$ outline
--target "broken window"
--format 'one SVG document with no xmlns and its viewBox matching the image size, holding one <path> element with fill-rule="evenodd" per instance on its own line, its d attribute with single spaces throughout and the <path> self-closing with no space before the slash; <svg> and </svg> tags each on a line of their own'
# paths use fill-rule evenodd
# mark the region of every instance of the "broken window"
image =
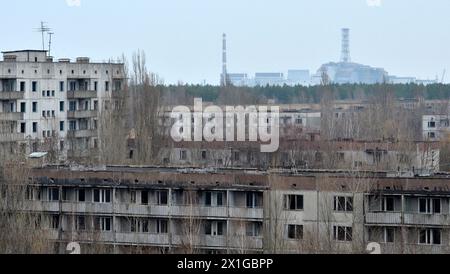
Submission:
<svg viewBox="0 0 450 274">
<path fill-rule="evenodd" d="M 352 227 L 336 226 L 333 227 L 334 240 L 341 241 L 352 241 Z"/>
<path fill-rule="evenodd" d="M 338 197 L 334 197 L 334 211 L 345 212 L 352 212 L 353 210 L 353 197 L 349 197 L 337 196 Z"/>
<path fill-rule="evenodd" d="M 148 205 L 149 201 L 149 199 L 148 195 L 149 195 L 148 191 L 141 191 L 141 204 L 144 205 Z"/>
<path fill-rule="evenodd" d="M 167 234 L 168 232 L 168 221 L 166 220 L 157 220 L 157 234 Z"/>
<path fill-rule="evenodd" d="M 292 239 L 299 240 L 303 239 L 303 226 L 301 225 L 288 225 L 288 239 Z"/>
<path fill-rule="evenodd" d="M 391 212 L 395 211 L 395 208 L 394 197 L 383 197 L 382 203 L 382 207 L 381 211 Z"/>
<path fill-rule="evenodd" d="M 442 244 L 441 243 L 441 231 L 438 229 L 423 229 L 419 230 L 419 244 L 438 245 Z"/>
<path fill-rule="evenodd" d="M 157 204 L 160 205 L 167 205 L 168 203 L 168 191 L 162 190 L 161 191 L 157 191 L 156 193 L 157 197 Z"/>
<path fill-rule="evenodd" d="M 303 199 L 303 195 L 285 195 L 284 200 L 285 198 L 285 209 L 288 210 L 303 210 L 304 206 L 303 203 L 304 203 Z"/>
<path fill-rule="evenodd" d="M 57 188 L 49 188 L 48 195 L 48 200 L 51 201 L 59 201 L 59 189 Z"/>
<path fill-rule="evenodd" d="M 419 198 L 419 213 L 430 214 L 436 213 L 439 214 L 441 213 L 441 199 L 437 198 L 431 199 L 433 198 Z"/>
<path fill-rule="evenodd" d="M 111 201 L 111 190 L 109 189 L 94 189 L 94 202 L 97 203 L 110 203 Z"/>
<path fill-rule="evenodd" d="M 84 202 L 86 201 L 85 196 L 85 189 L 78 189 L 78 202 Z"/>
</svg>

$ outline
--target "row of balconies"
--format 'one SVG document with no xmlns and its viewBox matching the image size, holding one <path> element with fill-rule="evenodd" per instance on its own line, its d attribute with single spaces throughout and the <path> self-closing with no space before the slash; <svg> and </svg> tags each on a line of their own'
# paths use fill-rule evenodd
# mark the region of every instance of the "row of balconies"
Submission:
<svg viewBox="0 0 450 274">
<path fill-rule="evenodd" d="M 41 201 L 25 201 L 25 209 L 29 211 L 62 213 L 83 214 L 112 215 L 137 216 L 180 217 L 194 217 L 217 218 L 261 219 L 263 219 L 263 208 L 248 208 L 226 207 L 187 206 L 174 205 L 170 206 L 150 205 L 124 204 L 100 203 L 49 202 Z"/>
<path fill-rule="evenodd" d="M 77 231 L 71 232 L 60 232 L 57 230 L 48 230 L 46 233 L 51 241 L 71 241 L 75 239 L 80 242 L 91 242 L 98 241 L 108 243 L 113 243 L 125 245 L 144 245 L 167 246 L 187 246 L 188 242 L 197 247 L 222 248 L 249 249 L 263 249 L 263 241 L 262 237 L 255 237 L 238 235 L 229 237 L 225 236 L 195 235 L 189 238 L 185 235 L 161 234 L 141 233 L 129 232 L 131 233 L 111 232 L 98 231 L 88 232 L 81 232 Z"/>
<path fill-rule="evenodd" d="M 375 213 L 366 213 L 366 224 L 376 224 L 399 225 L 425 225 L 446 226 L 450 226 L 450 215 L 444 214 L 428 214 L 412 213 L 390 212 L 379 212 Z"/>
</svg>

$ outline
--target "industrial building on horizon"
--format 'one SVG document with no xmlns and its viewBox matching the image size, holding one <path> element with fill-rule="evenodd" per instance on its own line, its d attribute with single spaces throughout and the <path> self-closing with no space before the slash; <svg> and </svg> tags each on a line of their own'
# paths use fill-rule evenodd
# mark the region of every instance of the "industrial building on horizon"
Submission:
<svg viewBox="0 0 450 274">
<path fill-rule="evenodd" d="M 322 65 L 315 74 L 311 74 L 309 70 L 301 69 L 289 70 L 286 78 L 282 72 L 257 72 L 254 77 L 249 77 L 248 73 L 228 73 L 227 68 L 227 59 L 226 34 L 223 35 L 223 68 L 221 76 L 221 85 L 231 84 L 235 86 L 247 86 L 251 87 L 258 86 L 294 86 L 298 85 L 305 86 L 312 86 L 321 84 L 325 80 L 329 83 L 340 84 L 375 84 L 385 82 L 395 84 L 409 84 L 413 83 L 426 85 L 438 83 L 438 80 L 420 80 L 413 77 L 398 77 L 390 74 L 383 68 L 377 68 L 357 63 L 351 61 L 350 48 L 350 29 L 342 28 L 342 49 L 340 62 L 329 62 Z M 327 79 L 324 78 L 325 74 Z"/>
</svg>

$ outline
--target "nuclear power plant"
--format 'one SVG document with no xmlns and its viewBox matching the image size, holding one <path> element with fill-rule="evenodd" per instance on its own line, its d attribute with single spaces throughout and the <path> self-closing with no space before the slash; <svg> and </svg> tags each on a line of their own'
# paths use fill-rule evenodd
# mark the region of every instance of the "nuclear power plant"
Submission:
<svg viewBox="0 0 450 274">
<path fill-rule="evenodd" d="M 248 73 L 241 72 L 237 73 L 227 73 L 227 42 L 225 33 L 223 36 L 223 65 L 221 77 L 221 85 L 247 86 L 251 87 L 258 86 L 281 86 L 285 85 L 292 86 L 300 85 L 305 86 L 312 86 L 322 84 L 324 80 L 332 84 L 374 84 L 381 83 L 404 84 L 413 83 L 426 85 L 437 83 L 437 80 L 420 80 L 413 77 L 398 77 L 390 74 L 383 68 L 378 68 L 353 62 L 350 53 L 350 28 L 342 28 L 341 53 L 341 57 L 339 62 L 329 62 L 324 64 L 317 70 L 316 74 L 311 75 L 308 69 L 296 69 L 288 70 L 287 77 L 281 72 L 256 72 L 254 77 L 249 77 Z"/>
</svg>

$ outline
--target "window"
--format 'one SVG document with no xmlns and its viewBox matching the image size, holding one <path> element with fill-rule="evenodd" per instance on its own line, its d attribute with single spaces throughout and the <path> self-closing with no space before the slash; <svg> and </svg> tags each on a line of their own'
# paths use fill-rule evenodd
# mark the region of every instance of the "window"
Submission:
<svg viewBox="0 0 450 274">
<path fill-rule="evenodd" d="M 112 225 L 112 219 L 109 217 L 98 217 L 97 219 L 96 217 L 95 226 L 96 230 L 105 231 L 111 231 Z"/>
<path fill-rule="evenodd" d="M 258 207 L 258 194 L 254 192 L 247 192 L 246 195 L 246 207 L 249 208 L 254 208 Z"/>
<path fill-rule="evenodd" d="M 109 81 L 106 81 L 105 84 L 105 91 L 109 91 Z"/>
<path fill-rule="evenodd" d="M 239 160 L 240 162 L 240 153 L 236 151 L 234 152 L 233 153 L 233 157 L 234 161 L 238 162 Z"/>
<path fill-rule="evenodd" d="M 224 196 L 222 192 L 217 192 L 216 195 L 216 203 L 218 207 L 224 206 L 223 205 L 223 196 Z"/>
<path fill-rule="evenodd" d="M 64 101 L 60 101 L 59 106 L 60 112 L 64 112 L 65 110 L 65 102 Z"/>
<path fill-rule="evenodd" d="M 168 232 L 168 221 L 166 220 L 157 220 L 157 234 L 167 234 Z"/>
<path fill-rule="evenodd" d="M 86 230 L 86 217 L 84 216 L 77 216 L 76 219 L 76 230 L 78 231 L 82 231 Z"/>
<path fill-rule="evenodd" d="M 428 127 L 431 128 L 435 128 L 436 126 L 436 122 L 435 121 L 432 121 L 428 122 Z"/>
<path fill-rule="evenodd" d="M 47 97 L 50 97 L 50 90 L 47 90 Z"/>
<path fill-rule="evenodd" d="M 23 102 L 20 104 L 20 111 L 21 113 L 25 113 L 26 111 L 26 104 L 27 103 Z"/>
<path fill-rule="evenodd" d="M 419 213 L 430 214 L 440 214 L 441 212 L 441 199 L 437 198 L 419 198 Z"/>
<path fill-rule="evenodd" d="M 78 202 L 85 202 L 86 200 L 86 196 L 85 189 L 78 189 L 77 194 L 78 192 Z"/>
<path fill-rule="evenodd" d="M 148 191 L 141 191 L 141 204 L 144 205 L 148 205 L 149 201 L 148 195 L 149 195 Z"/>
<path fill-rule="evenodd" d="M 64 128 L 65 124 L 64 121 L 60 121 L 60 130 L 61 132 L 65 130 Z"/>
<path fill-rule="evenodd" d="M 63 151 L 64 149 L 64 141 L 60 141 L 60 151 Z"/>
<path fill-rule="evenodd" d="M 94 202 L 97 203 L 110 203 L 111 201 L 111 190 L 107 189 L 95 189 L 94 192 Z"/>
<path fill-rule="evenodd" d="M 353 210 L 353 197 L 346 197 L 341 196 L 337 197 L 334 197 L 334 211 L 343 212 L 352 212 Z"/>
<path fill-rule="evenodd" d="M 52 97 L 55 97 L 55 90 L 53 90 L 51 91 Z"/>
<path fill-rule="evenodd" d="M 26 191 L 26 199 L 31 201 L 34 200 L 34 190 L 31 186 L 27 186 Z"/>
<path fill-rule="evenodd" d="M 20 126 L 20 132 L 22 133 L 26 133 L 26 123 L 21 123 Z"/>
<path fill-rule="evenodd" d="M 207 152 L 206 151 L 202 151 L 201 154 L 202 160 L 206 160 L 207 158 Z"/>
<path fill-rule="evenodd" d="M 38 82 L 34 81 L 32 83 L 32 92 L 36 92 L 37 90 L 37 83 Z"/>
<path fill-rule="evenodd" d="M 206 192 L 205 195 L 205 205 L 207 206 L 211 206 L 212 202 L 212 193 L 210 192 Z"/>
<path fill-rule="evenodd" d="M 387 243 L 394 243 L 395 239 L 395 229 L 390 227 L 386 227 L 384 230 L 384 242 Z"/>
<path fill-rule="evenodd" d="M 285 195 L 284 198 L 285 206 L 285 210 L 303 210 L 303 195 Z"/>
<path fill-rule="evenodd" d="M 157 200 L 157 205 L 167 205 L 168 203 L 168 191 L 164 191 L 166 190 L 162 191 L 158 191 L 156 192 Z"/>
<path fill-rule="evenodd" d="M 37 113 L 37 102 L 32 102 L 32 111 L 33 113 Z"/>
<path fill-rule="evenodd" d="M 441 243 L 441 231 L 438 229 L 423 229 L 419 230 L 419 244 L 438 245 L 442 244 Z"/>
<path fill-rule="evenodd" d="M 60 81 L 59 84 L 59 90 L 60 92 L 64 92 L 64 85 L 65 85 L 64 81 Z"/>
<path fill-rule="evenodd" d="M 76 82 L 74 81 L 70 81 L 69 84 L 69 91 L 75 91 L 76 89 Z"/>
<path fill-rule="evenodd" d="M 395 208 L 394 197 L 383 197 L 381 205 L 381 211 L 390 212 L 396 211 L 395 210 Z"/>
<path fill-rule="evenodd" d="M 216 236 L 223 236 L 224 234 L 225 222 L 221 221 L 206 221 L 205 226 L 205 235 Z"/>
<path fill-rule="evenodd" d="M 96 80 L 94 83 L 94 91 L 97 91 L 98 89 L 98 83 Z"/>
<path fill-rule="evenodd" d="M 48 191 L 48 201 L 59 201 L 59 189 L 57 188 L 49 188 Z"/>
<path fill-rule="evenodd" d="M 296 120 L 296 124 L 299 125 L 300 125 L 304 122 L 303 121 L 301 118 L 297 118 Z"/>
<path fill-rule="evenodd" d="M 352 227 L 336 226 L 333 227 L 334 240 L 341 241 L 352 241 Z"/>
<path fill-rule="evenodd" d="M 303 239 L 303 226 L 301 225 L 288 225 L 288 239 L 294 239 L 298 240 Z"/>
<path fill-rule="evenodd" d="M 98 102 L 96 99 L 93 103 L 93 110 L 98 110 Z"/>
<path fill-rule="evenodd" d="M 69 111 L 76 111 L 76 101 L 70 101 L 69 104 Z"/>
<path fill-rule="evenodd" d="M 32 127 L 32 131 L 33 133 L 37 133 L 37 129 L 38 125 L 37 122 L 33 122 Z"/>
<path fill-rule="evenodd" d="M 261 234 L 261 227 L 262 227 L 260 223 L 254 222 L 249 222 L 251 223 L 247 223 L 246 228 L 246 236 L 251 237 L 259 237 Z"/>
<path fill-rule="evenodd" d="M 131 191 L 130 194 L 130 203 L 135 204 L 136 202 L 136 191 Z"/>
<path fill-rule="evenodd" d="M 26 90 L 25 86 L 25 82 L 22 82 L 21 80 L 20 85 L 20 92 L 25 92 Z"/>
<path fill-rule="evenodd" d="M 183 151 L 180 151 L 180 160 L 186 160 L 187 158 L 187 152 L 185 150 L 181 150 Z"/>
<path fill-rule="evenodd" d="M 429 139 L 433 139 L 436 138 L 436 133 L 434 132 L 428 132 L 428 137 Z"/>
<path fill-rule="evenodd" d="M 58 229 L 59 227 L 59 216 L 57 215 L 52 215 L 51 218 L 51 228 L 54 229 Z"/>
<path fill-rule="evenodd" d="M 76 121 L 72 121 L 74 120 L 70 121 L 69 122 L 69 130 L 71 131 L 75 131 L 76 129 Z"/>
</svg>

